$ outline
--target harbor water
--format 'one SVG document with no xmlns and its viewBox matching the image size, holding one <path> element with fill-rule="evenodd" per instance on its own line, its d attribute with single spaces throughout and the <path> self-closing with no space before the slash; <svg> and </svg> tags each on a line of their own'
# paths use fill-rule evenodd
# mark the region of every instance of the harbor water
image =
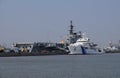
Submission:
<svg viewBox="0 0 120 78">
<path fill-rule="evenodd" d="M 91 55 L 59 55 L 41 56 L 30 56 L 12 57 L 0 57 L 0 78 L 120 78 L 120 53 L 115 53 L 111 54 L 107 53 L 109 54 Z"/>
</svg>

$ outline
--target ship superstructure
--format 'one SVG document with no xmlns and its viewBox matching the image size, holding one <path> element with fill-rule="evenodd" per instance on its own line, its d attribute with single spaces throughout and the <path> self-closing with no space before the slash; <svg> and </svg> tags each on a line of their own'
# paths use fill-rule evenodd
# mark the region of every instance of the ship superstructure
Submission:
<svg viewBox="0 0 120 78">
<path fill-rule="evenodd" d="M 74 43 L 78 40 L 77 39 L 82 37 L 82 35 L 81 30 L 79 33 L 73 32 L 74 30 L 73 29 L 74 27 L 71 20 L 70 23 L 70 27 L 69 34 L 67 40 L 68 45 L 69 44 Z"/>
</svg>

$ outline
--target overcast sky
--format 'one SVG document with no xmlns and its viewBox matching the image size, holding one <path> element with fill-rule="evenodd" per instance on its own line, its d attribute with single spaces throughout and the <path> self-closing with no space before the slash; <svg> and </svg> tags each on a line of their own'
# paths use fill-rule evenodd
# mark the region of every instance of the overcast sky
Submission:
<svg viewBox="0 0 120 78">
<path fill-rule="evenodd" d="M 120 0 L 0 0 L 0 44 L 7 45 L 9 45 L 15 42 L 40 42 L 47 41 L 58 42 L 62 39 L 65 39 L 69 29 L 70 21 L 71 20 L 73 20 L 73 25 L 75 26 L 74 31 L 79 31 L 86 32 L 86 34 L 93 42 L 97 43 L 101 46 L 106 46 L 110 40 L 115 43 L 117 43 L 120 38 Z"/>
</svg>

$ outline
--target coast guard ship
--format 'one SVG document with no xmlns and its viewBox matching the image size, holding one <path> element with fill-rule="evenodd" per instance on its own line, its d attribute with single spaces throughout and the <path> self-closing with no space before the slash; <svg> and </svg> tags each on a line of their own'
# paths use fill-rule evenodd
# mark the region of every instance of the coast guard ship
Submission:
<svg viewBox="0 0 120 78">
<path fill-rule="evenodd" d="M 70 52 L 69 54 L 99 54 L 104 53 L 99 49 L 101 48 L 97 48 L 97 44 L 95 44 L 91 42 L 90 43 L 90 39 L 86 37 L 84 33 L 80 32 L 78 33 L 74 33 L 73 31 L 73 27 L 75 26 L 72 25 L 72 21 L 69 23 L 71 23 L 69 33 L 68 40 L 67 38 L 68 42 L 68 45 L 69 43 L 68 48 Z"/>
</svg>

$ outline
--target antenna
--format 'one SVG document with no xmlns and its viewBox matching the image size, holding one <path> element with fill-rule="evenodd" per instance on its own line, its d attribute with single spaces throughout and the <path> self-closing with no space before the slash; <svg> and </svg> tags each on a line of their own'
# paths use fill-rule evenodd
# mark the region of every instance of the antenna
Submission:
<svg viewBox="0 0 120 78">
<path fill-rule="evenodd" d="M 68 33 L 73 34 L 73 28 L 74 26 L 72 24 L 72 19 L 70 22 L 70 31 L 69 29 L 70 32 Z"/>
</svg>

